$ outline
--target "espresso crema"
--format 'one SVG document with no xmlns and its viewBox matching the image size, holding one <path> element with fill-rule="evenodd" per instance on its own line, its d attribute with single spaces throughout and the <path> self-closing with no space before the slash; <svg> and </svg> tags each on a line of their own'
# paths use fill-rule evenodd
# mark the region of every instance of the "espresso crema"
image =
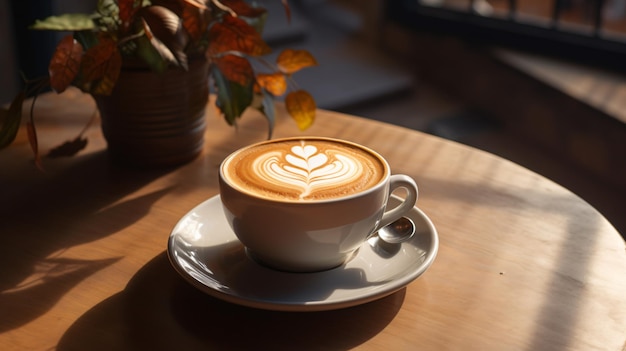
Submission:
<svg viewBox="0 0 626 351">
<path fill-rule="evenodd" d="M 279 200 L 310 201 L 332 199 L 360 192 L 376 185 L 385 177 L 387 170 L 385 163 L 377 156 L 352 144 L 326 139 L 285 139 L 261 144 L 246 148 L 232 155 L 222 166 L 223 175 L 232 186 L 256 196 Z"/>
</svg>

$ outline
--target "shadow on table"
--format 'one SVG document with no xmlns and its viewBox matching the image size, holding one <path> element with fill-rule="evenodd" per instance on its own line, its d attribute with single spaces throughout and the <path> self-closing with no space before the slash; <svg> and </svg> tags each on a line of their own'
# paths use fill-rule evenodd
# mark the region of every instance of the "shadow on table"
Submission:
<svg viewBox="0 0 626 351">
<path fill-rule="evenodd" d="M 318 312 L 283 312 L 254 309 L 227 303 L 204 294 L 183 280 L 172 268 L 165 253 L 159 255 L 142 268 L 129 283 L 125 290 L 100 303 L 82 316 L 68 329 L 57 347 L 59 351 L 86 349 L 93 350 L 240 350 L 262 349 L 275 350 L 305 350 L 310 349 L 343 350 L 352 348 L 368 340 L 385 328 L 393 319 L 403 304 L 405 289 L 382 299 L 359 306 L 338 310 Z"/>
<path fill-rule="evenodd" d="M 42 172 L 34 175 L 28 172 L 39 172 L 33 168 L 24 170 L 28 183 L 2 184 L 2 200 L 0 204 L 0 240 L 0 266 L 4 267 L 0 277 L 0 309 L 4 315 L 0 320 L 0 333 L 23 325 L 35 319 L 50 309 L 72 288 L 91 275 L 119 260 L 119 256 L 105 257 L 93 260 L 82 260 L 63 257 L 65 251 L 72 247 L 99 240 L 120 231 L 136 222 L 148 213 L 154 204 L 173 189 L 167 187 L 130 199 L 123 198 L 172 170 L 141 171 L 116 167 L 110 163 L 106 152 L 98 152 L 73 159 L 71 165 L 49 173 Z M 23 308 L 24 301 L 33 301 L 35 296 L 38 300 L 27 308 Z M 102 225 L 93 226 L 94 222 Z"/>
</svg>

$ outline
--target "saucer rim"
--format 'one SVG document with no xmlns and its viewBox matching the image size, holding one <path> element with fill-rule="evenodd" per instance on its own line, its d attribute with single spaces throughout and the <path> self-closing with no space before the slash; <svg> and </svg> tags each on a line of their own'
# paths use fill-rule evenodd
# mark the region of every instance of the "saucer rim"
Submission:
<svg viewBox="0 0 626 351">
<path fill-rule="evenodd" d="M 188 271 L 181 267 L 173 256 L 173 252 L 175 247 L 174 240 L 177 234 L 176 230 L 179 223 L 201 207 L 211 206 L 213 202 L 221 202 L 219 194 L 207 199 L 195 206 L 181 217 L 172 230 L 168 238 L 167 256 L 175 271 L 193 286 L 208 295 L 223 301 L 229 302 L 237 305 L 266 310 L 293 312 L 308 312 L 333 310 L 351 307 L 368 303 L 388 296 L 402 289 L 425 273 L 434 261 L 438 253 L 439 243 L 438 233 L 432 221 L 422 210 L 415 206 L 410 211 L 409 217 L 413 219 L 419 215 L 428 229 L 428 233 L 431 241 L 423 262 L 410 273 L 388 283 L 386 288 L 374 293 L 367 293 L 330 301 L 325 300 L 295 303 L 288 302 L 284 303 L 230 294 L 207 285 L 190 275 Z M 342 269 L 343 265 L 327 271 Z M 391 195 L 398 200 L 403 200 L 399 197 Z M 234 233 L 232 233 L 234 239 L 238 241 Z M 318 275 L 326 272 L 317 272 Z M 367 241 L 362 245 L 368 245 Z M 358 251 L 355 256 L 358 257 Z"/>
</svg>

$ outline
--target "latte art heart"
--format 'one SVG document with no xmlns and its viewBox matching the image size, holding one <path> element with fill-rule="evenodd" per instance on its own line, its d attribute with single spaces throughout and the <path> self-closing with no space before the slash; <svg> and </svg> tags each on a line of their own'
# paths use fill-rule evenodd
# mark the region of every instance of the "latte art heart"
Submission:
<svg viewBox="0 0 626 351">
<path fill-rule="evenodd" d="M 292 146 L 291 152 L 283 157 L 280 152 L 267 153 L 258 157 L 253 164 L 253 166 L 260 178 L 269 183 L 280 183 L 285 187 L 299 192 L 299 198 L 303 199 L 317 190 L 332 187 L 340 187 L 358 182 L 359 177 L 364 175 L 364 166 L 353 158 L 342 154 L 337 150 L 328 150 L 327 154 L 319 153 L 316 147 L 311 145 Z"/>
<path fill-rule="evenodd" d="M 378 157 L 353 145 L 323 139 L 303 140 L 291 140 L 266 143 L 243 151 L 231 159 L 224 168 L 229 179 L 239 187 L 260 196 L 265 197 L 301 201 L 320 200 L 341 197 L 367 189 L 378 183 L 383 178 L 386 168 Z"/>
</svg>

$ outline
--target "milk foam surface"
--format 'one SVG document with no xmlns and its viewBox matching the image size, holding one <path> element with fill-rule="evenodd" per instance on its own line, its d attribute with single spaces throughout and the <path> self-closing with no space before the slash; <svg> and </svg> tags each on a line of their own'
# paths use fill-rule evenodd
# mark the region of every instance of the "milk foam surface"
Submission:
<svg viewBox="0 0 626 351">
<path fill-rule="evenodd" d="M 226 163 L 223 170 L 226 176 L 236 187 L 262 197 L 303 201 L 320 200 L 340 197 L 365 190 L 379 183 L 386 173 L 385 165 L 378 157 L 353 145 L 321 139 L 302 140 L 293 139 L 264 144 L 243 150 Z"/>
</svg>

